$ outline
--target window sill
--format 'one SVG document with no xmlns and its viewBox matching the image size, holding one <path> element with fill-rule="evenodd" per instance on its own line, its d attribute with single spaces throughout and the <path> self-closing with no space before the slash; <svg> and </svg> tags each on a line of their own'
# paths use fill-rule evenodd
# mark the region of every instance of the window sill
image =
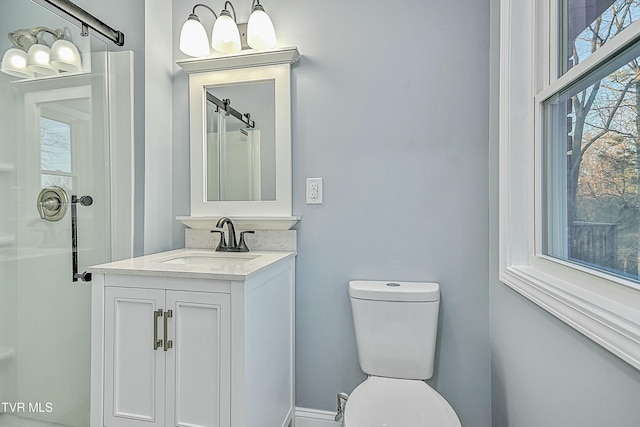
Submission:
<svg viewBox="0 0 640 427">
<path fill-rule="evenodd" d="M 590 288 L 584 288 L 573 283 L 562 279 L 530 266 L 510 266 L 501 271 L 500 280 L 508 286 L 605 348 L 636 368 L 640 370 L 640 298 L 640 291 L 617 284 L 602 284 L 598 293 Z"/>
</svg>

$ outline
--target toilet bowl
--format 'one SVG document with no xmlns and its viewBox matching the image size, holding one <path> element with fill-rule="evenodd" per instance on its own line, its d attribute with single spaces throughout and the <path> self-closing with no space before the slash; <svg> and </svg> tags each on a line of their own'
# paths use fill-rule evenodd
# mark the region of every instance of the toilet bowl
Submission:
<svg viewBox="0 0 640 427">
<path fill-rule="evenodd" d="M 353 391 L 347 400 L 344 412 L 344 427 L 461 427 L 460 422 L 455 412 L 448 402 L 424 381 L 433 375 L 440 293 L 438 283 L 381 281 L 350 281 L 349 290 L 359 363 L 368 378 Z"/>
<path fill-rule="evenodd" d="M 446 400 L 426 383 L 419 380 L 407 380 L 371 376 L 352 392 L 347 401 L 344 418 L 344 427 L 462 427 L 455 412 Z"/>
</svg>

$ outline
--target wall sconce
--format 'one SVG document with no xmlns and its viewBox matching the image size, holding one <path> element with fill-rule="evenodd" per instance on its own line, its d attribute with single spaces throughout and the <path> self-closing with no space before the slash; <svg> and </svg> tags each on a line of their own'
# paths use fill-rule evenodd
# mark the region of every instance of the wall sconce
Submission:
<svg viewBox="0 0 640 427">
<path fill-rule="evenodd" d="M 221 53 L 236 53 L 241 51 L 242 47 L 235 9 L 231 1 L 226 1 L 223 9 L 218 16 L 209 6 L 202 4 L 196 4 L 187 20 L 183 25 L 180 36 L 180 50 L 187 55 L 194 57 L 204 57 L 210 54 L 209 42 L 206 31 L 195 12 L 197 7 L 203 7 L 212 12 L 216 19 L 213 26 L 210 46 L 215 50 Z M 273 48 L 276 44 L 276 36 L 272 21 L 264 10 L 263 6 L 259 4 L 259 0 L 253 0 L 250 16 L 247 25 L 247 44 L 254 49 L 261 50 Z M 233 13 L 233 18 L 229 12 L 228 5 Z"/>
<path fill-rule="evenodd" d="M 14 47 L 7 50 L 3 56 L 0 71 L 6 74 L 22 78 L 33 78 L 35 74 L 48 75 L 55 75 L 61 71 L 70 72 L 80 72 L 82 67 L 79 49 L 72 43 L 63 39 L 65 33 L 61 30 L 52 30 L 45 27 L 37 27 L 32 29 L 22 29 L 9 33 L 9 37 Z M 38 41 L 38 35 L 44 32 L 51 34 L 55 40 L 50 47 Z"/>
</svg>

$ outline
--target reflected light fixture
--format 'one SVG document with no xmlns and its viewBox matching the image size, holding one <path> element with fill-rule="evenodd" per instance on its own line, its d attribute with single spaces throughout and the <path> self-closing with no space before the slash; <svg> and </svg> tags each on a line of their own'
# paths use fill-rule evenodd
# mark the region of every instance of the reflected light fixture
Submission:
<svg viewBox="0 0 640 427">
<path fill-rule="evenodd" d="M 52 66 L 53 66 L 61 71 L 70 72 L 80 72 L 82 68 L 79 50 L 74 44 L 69 41 L 62 39 L 60 39 L 55 41 L 51 47 L 51 56 L 50 61 Z"/>
<path fill-rule="evenodd" d="M 80 72 L 82 68 L 80 53 L 77 47 L 72 43 L 63 39 L 65 33 L 61 30 L 52 30 L 45 27 L 38 27 L 31 29 L 22 29 L 9 33 L 9 38 L 14 46 L 4 53 L 0 69 L 3 73 L 17 77 L 26 78 L 33 78 L 35 74 L 44 75 L 55 75 L 61 71 L 70 72 Z M 43 32 L 51 34 L 55 38 L 51 48 L 38 39 L 38 35 Z"/>
<path fill-rule="evenodd" d="M 6 51 L 2 58 L 1 71 L 6 74 L 21 78 L 33 78 L 35 73 L 27 68 L 27 53 L 20 49 L 16 48 L 11 48 Z"/>
<path fill-rule="evenodd" d="M 194 57 L 204 57 L 210 55 L 209 42 L 206 31 L 195 12 L 197 7 L 205 7 L 213 13 L 215 20 L 212 31 L 210 46 L 216 51 L 222 53 L 239 53 L 243 47 L 237 21 L 236 11 L 231 1 L 226 1 L 223 9 L 218 16 L 209 6 L 202 4 L 196 4 L 182 28 L 180 38 L 180 50 L 187 55 Z M 258 0 L 253 0 L 250 17 L 247 25 L 247 43 L 249 47 L 258 50 L 270 49 L 276 46 L 276 37 L 273 23 Z"/>
<path fill-rule="evenodd" d="M 29 49 L 27 53 L 27 68 L 33 72 L 44 75 L 53 75 L 58 73 L 58 70 L 51 65 L 50 60 L 51 51 L 49 47 L 43 44 L 34 44 Z"/>
</svg>

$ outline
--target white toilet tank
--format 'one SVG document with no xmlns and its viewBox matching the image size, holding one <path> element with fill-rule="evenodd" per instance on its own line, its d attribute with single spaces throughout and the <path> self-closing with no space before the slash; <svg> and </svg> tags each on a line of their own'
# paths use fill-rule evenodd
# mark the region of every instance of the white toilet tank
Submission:
<svg viewBox="0 0 640 427">
<path fill-rule="evenodd" d="M 394 378 L 423 380 L 431 377 L 433 373 L 439 305 L 439 287 L 438 283 L 417 282 L 358 281 L 350 281 L 349 288 L 360 368 L 369 375 Z"/>
</svg>

